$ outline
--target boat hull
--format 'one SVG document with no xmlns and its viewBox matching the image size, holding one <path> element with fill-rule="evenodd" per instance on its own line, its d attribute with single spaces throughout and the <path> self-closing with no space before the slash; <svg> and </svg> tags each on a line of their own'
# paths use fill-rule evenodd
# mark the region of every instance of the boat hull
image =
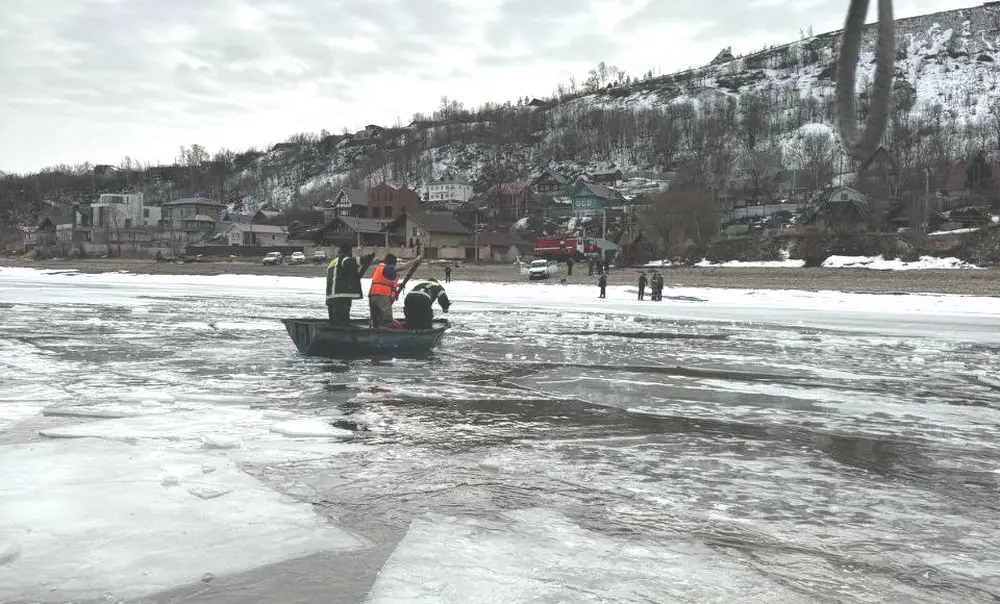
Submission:
<svg viewBox="0 0 1000 604">
<path fill-rule="evenodd" d="M 439 344 L 450 324 L 447 320 L 439 319 L 434 321 L 431 329 L 408 330 L 404 329 L 389 329 L 385 328 L 371 329 L 367 320 L 352 320 L 351 325 L 335 326 L 325 319 L 281 319 L 301 355 L 340 359 L 382 357 L 416 357 L 428 355 Z"/>
</svg>

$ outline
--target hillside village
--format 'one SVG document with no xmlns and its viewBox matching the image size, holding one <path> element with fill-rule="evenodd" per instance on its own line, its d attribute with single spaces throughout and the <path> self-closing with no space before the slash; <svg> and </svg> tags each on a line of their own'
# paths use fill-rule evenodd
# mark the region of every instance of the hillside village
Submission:
<svg viewBox="0 0 1000 604">
<path fill-rule="evenodd" d="M 881 148 L 861 165 L 847 159 L 833 125 L 833 68 L 837 31 L 737 58 L 726 48 L 706 67 L 664 76 L 632 76 L 602 62 L 583 81 L 559 85 L 552 95 L 469 109 L 445 97 L 433 115 L 415 115 L 409 124 L 370 125 L 358 132 L 299 134 L 266 150 L 208 152 L 198 144 L 181 150 L 173 166 L 142 166 L 127 158 L 118 165 L 59 166 L 31 175 L 0 175 L 0 243 L 8 250 L 45 256 L 126 255 L 165 258 L 188 256 L 258 256 L 267 248 L 286 252 L 328 248 L 348 240 L 362 247 L 391 248 L 401 255 L 458 260 L 506 261 L 529 254 L 535 236 L 577 235 L 598 239 L 618 250 L 619 263 L 632 264 L 665 257 L 690 260 L 710 256 L 769 257 L 790 246 L 802 252 L 818 241 L 827 248 L 875 245 L 911 253 L 946 248 L 927 239 L 944 232 L 966 257 L 981 264 L 1000 262 L 1000 68 L 1000 3 L 979 6 L 899 21 L 893 114 Z M 872 29 L 868 29 L 859 70 L 860 119 L 865 119 L 871 84 Z"/>
</svg>

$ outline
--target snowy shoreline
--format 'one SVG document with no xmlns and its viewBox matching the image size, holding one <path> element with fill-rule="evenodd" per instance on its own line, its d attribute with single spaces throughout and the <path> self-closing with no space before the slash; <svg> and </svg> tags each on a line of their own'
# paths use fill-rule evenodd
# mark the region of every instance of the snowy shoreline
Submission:
<svg viewBox="0 0 1000 604">
<path fill-rule="evenodd" d="M 686 287 L 694 288 L 827 291 L 866 293 L 914 293 L 1000 296 L 1000 269 L 961 270 L 932 267 L 915 270 L 872 270 L 873 266 L 861 267 L 846 264 L 841 268 L 805 268 L 789 266 L 721 265 L 614 268 L 608 275 L 608 286 L 634 286 L 639 272 L 662 268 L 667 288 Z M 283 266 L 273 267 L 247 262 L 213 262 L 178 264 L 136 260 L 27 261 L 0 257 L 0 279 L 6 276 L 55 274 L 59 273 L 79 277 L 84 275 L 119 274 L 137 275 L 146 278 L 159 276 L 190 277 L 192 283 L 205 283 L 205 278 L 246 275 L 315 283 L 309 287 L 321 290 L 325 267 L 318 265 Z M 453 281 L 487 284 L 510 284 L 527 282 L 515 267 L 507 264 L 459 265 L 453 271 Z M 558 286 L 564 278 L 567 285 L 596 287 L 597 275 L 588 275 L 586 267 L 577 264 L 572 275 L 567 275 L 565 265 L 559 266 L 555 276 L 545 281 L 532 283 L 534 287 Z M 418 269 L 415 279 L 444 278 L 443 265 L 427 264 Z"/>
</svg>

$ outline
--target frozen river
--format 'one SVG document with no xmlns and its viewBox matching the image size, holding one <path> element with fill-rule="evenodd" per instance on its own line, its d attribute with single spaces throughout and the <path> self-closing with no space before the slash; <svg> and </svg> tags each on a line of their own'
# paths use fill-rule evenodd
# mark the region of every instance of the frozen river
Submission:
<svg viewBox="0 0 1000 604">
<path fill-rule="evenodd" d="M 995 602 L 1000 596 L 1000 299 L 668 288 L 664 302 L 636 302 L 633 288 L 609 288 L 608 300 L 596 300 L 596 289 L 544 284 L 450 284 L 453 328 L 432 360 L 347 363 L 300 357 L 277 319 L 322 314 L 322 280 L 290 277 L 89 275 L 0 268 L 0 602 L 427 602 Z"/>
</svg>

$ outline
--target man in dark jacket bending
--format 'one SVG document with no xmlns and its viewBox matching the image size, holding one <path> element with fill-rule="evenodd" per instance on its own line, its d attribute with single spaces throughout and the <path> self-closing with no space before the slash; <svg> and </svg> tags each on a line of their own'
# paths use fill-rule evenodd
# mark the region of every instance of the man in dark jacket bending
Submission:
<svg viewBox="0 0 1000 604">
<path fill-rule="evenodd" d="M 340 246 L 337 257 L 330 262 L 327 269 L 326 286 L 326 301 L 330 322 L 337 325 L 350 325 L 350 311 L 353 300 L 362 299 L 361 273 L 359 264 L 368 264 L 375 255 L 370 255 L 360 259 L 353 257 L 351 244 L 345 244 Z"/>
<path fill-rule="evenodd" d="M 432 305 L 436 300 L 446 314 L 451 304 L 443 288 L 435 278 L 415 286 L 406 296 L 404 300 L 404 316 L 407 329 L 428 329 L 432 327 L 433 314 Z"/>
</svg>

